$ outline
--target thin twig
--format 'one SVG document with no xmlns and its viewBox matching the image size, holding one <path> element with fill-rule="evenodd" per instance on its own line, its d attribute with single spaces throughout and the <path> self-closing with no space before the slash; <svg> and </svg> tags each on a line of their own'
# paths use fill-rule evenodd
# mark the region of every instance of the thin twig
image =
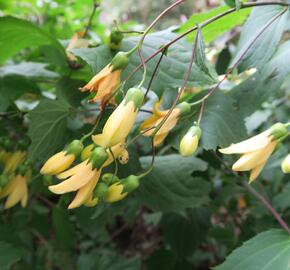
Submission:
<svg viewBox="0 0 290 270">
<path fill-rule="evenodd" d="M 96 12 L 96 10 L 99 6 L 99 5 L 96 0 L 94 0 L 93 3 L 93 7 L 92 12 L 90 16 L 89 20 L 84 33 L 83 36 L 83 38 L 87 36 L 85 35 L 87 35 L 90 28 L 92 24 L 92 21 Z"/>
</svg>

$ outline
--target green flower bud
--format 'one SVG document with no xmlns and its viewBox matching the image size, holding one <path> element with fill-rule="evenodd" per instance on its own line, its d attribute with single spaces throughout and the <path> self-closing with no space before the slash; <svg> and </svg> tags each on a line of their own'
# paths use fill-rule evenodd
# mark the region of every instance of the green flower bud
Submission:
<svg viewBox="0 0 290 270">
<path fill-rule="evenodd" d="M 94 168 L 100 169 L 104 163 L 105 163 L 109 156 L 107 152 L 104 148 L 100 147 L 96 147 L 91 153 L 88 161 L 92 163 Z"/>
<path fill-rule="evenodd" d="M 110 184 L 112 184 L 117 182 L 121 179 L 117 178 L 119 177 L 111 173 L 105 173 L 104 175 L 103 173 L 102 180 L 103 182 L 109 185 Z"/>
<path fill-rule="evenodd" d="M 82 151 L 84 147 L 82 142 L 79 140 L 73 140 L 68 146 L 66 149 L 66 153 L 67 155 L 70 154 L 74 154 L 72 155 L 78 156 Z"/>
<path fill-rule="evenodd" d="M 93 192 L 94 196 L 92 197 L 97 198 L 104 198 L 107 194 L 109 189 L 108 185 L 102 182 L 100 182 L 100 184 L 99 182 L 94 190 L 94 194 Z"/>
<path fill-rule="evenodd" d="M 123 183 L 124 188 L 122 193 L 132 192 L 134 190 L 139 187 L 140 182 L 139 181 L 139 177 L 138 177 L 134 175 L 131 175 L 126 178 L 122 180 L 122 185 Z"/>
<path fill-rule="evenodd" d="M 144 98 L 144 94 L 142 93 L 141 89 L 137 88 L 130 88 L 127 92 L 125 98 L 125 106 L 129 101 L 133 101 L 135 105 L 135 107 L 139 109 L 142 106 Z"/>
<path fill-rule="evenodd" d="M 185 102 L 183 102 L 179 104 L 178 103 L 177 108 L 180 108 L 181 112 L 180 111 L 180 116 L 182 116 L 186 115 L 191 111 L 191 107 L 189 103 Z"/>
<path fill-rule="evenodd" d="M 9 181 L 9 177 L 6 175 L 2 174 L 1 176 L 0 174 L 0 187 L 4 187 Z"/>
<path fill-rule="evenodd" d="M 129 60 L 127 54 L 128 53 L 122 52 L 118 52 L 114 57 L 111 62 L 112 67 L 113 65 L 113 69 L 112 71 L 118 70 L 120 69 L 122 70 L 126 68 L 129 62 Z"/>
<path fill-rule="evenodd" d="M 289 133 L 288 132 L 286 125 L 285 125 L 281 123 L 277 123 L 273 125 L 270 129 L 270 130 L 271 135 L 273 135 L 274 139 L 278 140 L 282 138 Z"/>
<path fill-rule="evenodd" d="M 193 126 L 188 130 L 188 134 L 189 132 L 192 136 L 196 136 L 195 135 L 199 138 L 197 139 L 200 139 L 202 132 L 201 128 L 198 126 Z"/>
<path fill-rule="evenodd" d="M 123 33 L 118 30 L 119 29 L 113 28 L 111 32 L 109 38 L 109 47 L 114 50 L 119 49 L 121 45 L 122 41 L 124 37 Z"/>
</svg>

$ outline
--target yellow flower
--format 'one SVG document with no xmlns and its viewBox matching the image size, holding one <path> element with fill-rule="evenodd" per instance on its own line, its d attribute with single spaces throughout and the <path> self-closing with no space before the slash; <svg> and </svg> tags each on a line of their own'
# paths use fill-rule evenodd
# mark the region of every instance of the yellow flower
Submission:
<svg viewBox="0 0 290 270">
<path fill-rule="evenodd" d="M 173 110 L 167 119 L 162 126 L 155 135 L 153 140 L 154 146 L 158 146 L 159 145 L 163 142 L 171 130 L 174 128 L 178 121 L 182 113 L 188 110 L 187 103 L 181 103 L 179 107 L 179 105 L 174 109 Z M 143 133 L 144 136 L 150 136 L 154 133 L 155 129 L 154 127 L 157 127 L 163 120 L 167 114 L 169 110 L 163 111 L 162 111 L 158 108 L 160 108 L 161 101 L 155 103 L 153 110 L 153 115 L 151 116 L 142 123 L 140 128 Z"/>
<path fill-rule="evenodd" d="M 282 170 L 285 174 L 290 173 L 290 155 L 289 153 L 283 161 L 281 165 L 281 168 Z"/>
<path fill-rule="evenodd" d="M 106 197 L 105 200 L 106 202 L 111 203 L 119 201 L 126 197 L 128 193 L 122 193 L 124 188 L 124 186 L 119 182 L 117 182 L 110 186 Z"/>
<path fill-rule="evenodd" d="M 197 150 L 198 145 L 200 136 L 201 136 L 201 131 L 199 127 L 193 126 L 188 131 L 183 137 L 180 142 L 180 154 L 185 157 L 190 156 Z"/>
<path fill-rule="evenodd" d="M 229 147 L 218 150 L 224 154 L 242 154 L 241 158 L 233 164 L 232 169 L 235 171 L 251 171 L 249 181 L 250 182 L 254 181 L 258 176 L 264 167 L 268 159 L 271 155 L 277 146 L 278 140 L 287 134 L 287 130 L 283 124 L 278 123 L 274 125 L 269 129 L 260 134 L 239 143 L 230 145 Z"/>
<path fill-rule="evenodd" d="M 106 123 L 103 128 L 102 135 L 96 135 L 100 137 L 102 141 L 101 143 L 102 147 L 111 147 L 125 140 L 132 128 L 135 122 L 139 109 L 142 104 L 144 96 L 141 90 L 137 88 L 132 88 L 128 90 L 128 91 L 124 99 L 120 104 L 113 112 L 108 119 Z M 95 140 L 96 136 L 93 136 L 93 140 Z"/>
<path fill-rule="evenodd" d="M 65 170 L 73 163 L 75 159 L 75 155 L 73 154 L 67 154 L 66 151 L 62 151 L 58 153 L 49 158 L 46 162 L 41 169 L 40 173 L 42 174 L 49 175 L 54 175 L 59 173 Z"/>
<path fill-rule="evenodd" d="M 81 163 L 68 170 L 61 173 L 56 176 L 60 179 L 66 179 L 58 184 L 49 186 L 50 191 L 56 194 L 62 194 L 77 191 L 77 193 L 74 199 L 71 203 L 68 208 L 70 209 L 78 207 L 83 204 L 88 200 L 94 189 L 99 179 L 101 171 L 93 167 L 92 163 L 86 160 Z"/>
<path fill-rule="evenodd" d="M 83 150 L 83 145 L 81 141 L 79 140 L 74 140 L 67 146 L 66 150 L 61 151 L 57 153 L 48 159 L 41 169 L 39 173 L 46 175 L 55 175 L 60 173 L 69 168 L 71 164 L 75 161 L 75 159 Z"/>
<path fill-rule="evenodd" d="M 3 198 L 3 197 L 7 197 L 7 199 L 5 203 L 5 209 L 11 208 L 20 202 L 20 203 L 22 207 L 26 207 L 28 199 L 28 190 L 27 186 L 31 176 L 31 172 L 27 172 L 24 176 L 20 174 L 15 175 L 11 176 L 11 177 L 8 183 L 0 193 L 0 197 Z"/>
<path fill-rule="evenodd" d="M 108 102 L 115 105 L 114 92 L 118 87 L 120 83 L 120 79 L 122 70 L 127 66 L 129 60 L 128 59 L 127 54 L 123 52 L 119 52 L 112 60 L 110 64 L 105 67 L 88 82 L 81 90 L 82 92 L 89 91 L 95 93 L 94 98 L 90 101 L 95 102 L 101 100 L 103 104 Z"/>
<path fill-rule="evenodd" d="M 93 102 L 97 102 L 98 100 L 102 100 L 102 102 L 107 102 L 108 100 L 111 104 L 115 104 L 115 101 L 113 93 L 119 85 L 120 83 L 121 70 L 114 70 L 113 72 L 113 67 L 112 65 L 108 65 L 91 79 L 81 90 L 82 92 L 87 91 L 93 92 L 97 94 L 93 97 L 91 101 Z"/>
<path fill-rule="evenodd" d="M 18 150 L 7 157 L 5 163 L 4 169 L 3 173 L 8 175 L 9 174 L 13 172 L 19 164 L 23 162 L 26 156 L 26 153 L 27 152 Z"/>
</svg>

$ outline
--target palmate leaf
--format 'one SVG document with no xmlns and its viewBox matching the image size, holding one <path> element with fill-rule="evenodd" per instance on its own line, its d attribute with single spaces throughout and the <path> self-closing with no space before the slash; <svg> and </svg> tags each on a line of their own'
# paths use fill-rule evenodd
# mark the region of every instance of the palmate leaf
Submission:
<svg viewBox="0 0 290 270">
<path fill-rule="evenodd" d="M 171 46 L 168 50 L 166 56 L 164 56 L 152 85 L 152 90 L 160 96 L 166 88 L 177 88 L 181 85 L 188 68 L 191 56 L 191 51 L 192 45 L 183 39 Z M 77 56 L 81 58 L 91 66 L 94 73 L 98 72 L 109 63 L 113 56 L 112 51 L 106 46 L 105 45 L 95 48 L 73 49 L 72 52 Z M 142 53 L 146 59 L 147 58 L 162 46 L 177 37 L 177 35 L 169 30 L 166 30 L 154 33 L 146 36 L 142 49 Z M 217 76 L 213 68 L 211 69 L 210 75 L 194 64 L 192 70 L 187 86 L 201 86 L 210 85 L 216 82 Z M 140 64 L 140 59 L 137 53 L 136 53 L 130 57 L 129 65 L 123 73 L 123 78 L 125 78 L 134 68 Z M 124 40 L 120 50 L 129 51 L 137 42 L 139 38 L 131 37 Z M 148 73 L 146 78 L 145 87 L 151 76 L 159 56 L 157 56 L 146 64 Z M 141 69 L 127 82 L 126 87 L 131 87 L 140 82 L 143 70 Z"/>
<path fill-rule="evenodd" d="M 69 115 L 69 106 L 66 102 L 62 101 L 48 100 L 43 99 L 36 108 L 29 113 L 30 121 L 30 125 L 29 129 L 28 134 L 32 141 L 31 145 L 29 149 L 29 157 L 38 160 L 42 160 L 46 158 L 60 147 L 64 143 L 65 133 L 67 125 L 67 119 Z"/>
<path fill-rule="evenodd" d="M 203 171 L 207 168 L 206 163 L 201 160 L 194 157 L 184 158 L 179 155 L 173 154 L 174 155 L 160 156 L 156 157 L 154 165 L 154 168 L 151 173 L 142 180 L 140 187 L 138 190 L 138 197 L 140 201 L 152 209 L 166 212 L 171 211 L 179 212 L 187 208 L 194 208 L 203 205 L 209 201 L 208 194 L 210 190 L 209 183 L 202 179 L 197 177 L 193 178 L 191 175 L 193 171 Z M 144 169 L 147 169 L 151 161 L 151 157 L 142 157 L 140 161 Z"/>
<path fill-rule="evenodd" d="M 277 229 L 273 229 L 266 232 L 261 233 L 256 236 L 243 244 L 244 245 L 235 250 L 229 255 L 224 263 L 214 268 L 214 270 L 258 270 L 286 270 L 290 268 L 290 237 L 288 233 L 282 230 Z"/>
<path fill-rule="evenodd" d="M 12 17 L 0 17 L 0 45 L 1 49 L 0 54 L 0 63 L 6 60 L 24 48 L 33 46 L 50 45 L 54 46 L 59 52 L 59 57 L 65 58 L 65 54 L 64 49 L 57 39 L 52 36 L 41 29 L 37 26 L 28 21 Z"/>
</svg>

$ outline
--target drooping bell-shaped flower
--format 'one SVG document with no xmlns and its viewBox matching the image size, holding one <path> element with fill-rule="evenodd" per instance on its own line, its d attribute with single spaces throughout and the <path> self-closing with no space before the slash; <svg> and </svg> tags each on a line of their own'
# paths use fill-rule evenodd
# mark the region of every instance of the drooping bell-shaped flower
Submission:
<svg viewBox="0 0 290 270">
<path fill-rule="evenodd" d="M 283 173 L 288 174 L 286 173 L 290 173 L 290 154 L 288 154 L 284 160 L 283 160 L 281 164 L 281 168 L 283 172 Z"/>
<path fill-rule="evenodd" d="M 181 155 L 185 157 L 190 156 L 197 150 L 198 145 L 201 134 L 201 129 L 197 126 L 192 126 L 183 137 L 180 142 L 180 146 L 179 150 Z"/>
</svg>

